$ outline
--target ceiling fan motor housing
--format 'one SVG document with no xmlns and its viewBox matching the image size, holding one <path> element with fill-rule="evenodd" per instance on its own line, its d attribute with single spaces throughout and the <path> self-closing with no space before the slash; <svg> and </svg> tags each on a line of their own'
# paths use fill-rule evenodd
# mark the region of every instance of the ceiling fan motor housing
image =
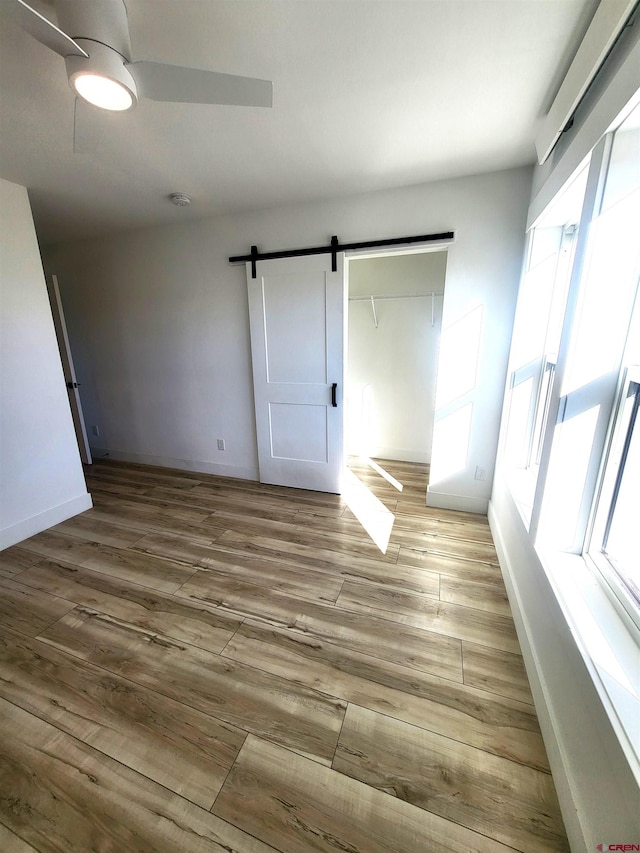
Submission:
<svg viewBox="0 0 640 853">
<path fill-rule="evenodd" d="M 76 38 L 76 43 L 89 54 L 89 58 L 78 56 L 65 56 L 65 61 L 69 84 L 76 94 L 80 94 L 75 85 L 76 78 L 88 74 L 94 74 L 116 82 L 127 90 L 131 96 L 132 102 L 129 108 L 135 107 L 137 103 L 137 90 L 135 82 L 127 68 L 123 57 L 114 49 L 104 44 L 90 39 Z"/>
</svg>

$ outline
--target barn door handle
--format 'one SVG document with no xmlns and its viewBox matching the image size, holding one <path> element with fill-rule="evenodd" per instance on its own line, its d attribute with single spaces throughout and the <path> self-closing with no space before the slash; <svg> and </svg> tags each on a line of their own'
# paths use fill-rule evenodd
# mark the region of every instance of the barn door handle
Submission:
<svg viewBox="0 0 640 853">
<path fill-rule="evenodd" d="M 337 383 L 334 382 L 332 385 L 332 407 L 337 407 Z"/>
</svg>

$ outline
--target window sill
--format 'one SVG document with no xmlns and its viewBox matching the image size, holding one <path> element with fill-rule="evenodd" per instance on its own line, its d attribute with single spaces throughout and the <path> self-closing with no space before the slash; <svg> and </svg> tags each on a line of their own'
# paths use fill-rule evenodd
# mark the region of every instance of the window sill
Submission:
<svg viewBox="0 0 640 853">
<path fill-rule="evenodd" d="M 582 556 L 560 553 L 546 553 L 542 550 L 539 555 L 589 673 L 636 781 L 640 787 L 640 648 L 636 638 L 607 595 L 599 578 L 595 577 Z"/>
</svg>

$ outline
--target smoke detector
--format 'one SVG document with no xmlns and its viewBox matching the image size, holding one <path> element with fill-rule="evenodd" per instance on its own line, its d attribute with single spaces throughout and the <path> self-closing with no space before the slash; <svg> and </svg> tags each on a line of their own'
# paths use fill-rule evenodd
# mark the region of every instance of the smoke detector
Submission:
<svg viewBox="0 0 640 853">
<path fill-rule="evenodd" d="M 177 206 L 184 207 L 191 205 L 191 199 L 189 195 L 180 192 L 170 193 L 169 199 Z"/>
</svg>

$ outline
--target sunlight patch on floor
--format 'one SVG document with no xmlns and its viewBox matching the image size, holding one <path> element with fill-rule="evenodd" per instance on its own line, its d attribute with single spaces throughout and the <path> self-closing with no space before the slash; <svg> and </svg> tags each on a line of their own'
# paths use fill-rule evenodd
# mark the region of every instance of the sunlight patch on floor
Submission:
<svg viewBox="0 0 640 853">
<path fill-rule="evenodd" d="M 343 489 L 342 496 L 351 511 L 358 520 L 366 532 L 382 553 L 386 553 L 395 517 L 393 513 L 363 484 L 351 470 L 347 469 L 344 475 Z"/>
<path fill-rule="evenodd" d="M 367 464 L 375 471 L 379 474 L 389 483 L 400 492 L 403 490 L 403 485 L 388 472 L 372 459 L 368 457 L 361 457 L 361 461 Z"/>
</svg>

